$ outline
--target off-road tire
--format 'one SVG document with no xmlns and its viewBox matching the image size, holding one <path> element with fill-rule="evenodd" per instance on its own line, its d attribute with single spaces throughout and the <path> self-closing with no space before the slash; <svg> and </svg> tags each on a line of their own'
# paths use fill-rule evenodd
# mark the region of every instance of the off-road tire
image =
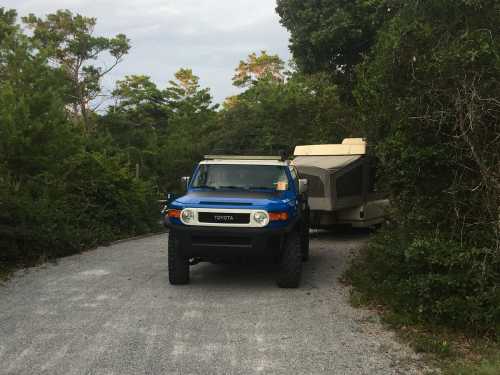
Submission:
<svg viewBox="0 0 500 375">
<path fill-rule="evenodd" d="M 302 269 L 302 259 L 301 240 L 298 232 L 291 232 L 288 236 L 285 242 L 282 256 L 279 268 L 279 272 L 277 282 L 278 286 L 282 288 L 297 288 L 300 284 Z"/>
<path fill-rule="evenodd" d="M 168 262 L 169 280 L 170 284 L 175 285 L 181 285 L 189 283 L 189 259 L 183 257 L 180 251 L 180 243 L 176 236 L 176 232 L 170 229 L 168 240 Z"/>
<path fill-rule="evenodd" d="M 309 245 L 310 237 L 310 231 L 308 217 L 306 217 L 306 219 L 303 224 L 301 230 L 300 238 L 302 255 L 302 259 L 305 263 L 309 260 L 310 252 L 310 243 Z"/>
</svg>

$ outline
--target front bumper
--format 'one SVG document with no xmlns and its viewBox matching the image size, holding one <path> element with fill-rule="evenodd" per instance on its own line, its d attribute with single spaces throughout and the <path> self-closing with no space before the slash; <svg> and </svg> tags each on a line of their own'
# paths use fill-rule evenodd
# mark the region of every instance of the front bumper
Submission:
<svg viewBox="0 0 500 375">
<path fill-rule="evenodd" d="M 281 247 L 283 238 L 294 228 L 296 222 L 292 222 L 284 227 L 274 228 L 270 227 L 262 228 L 241 228 L 190 226 L 169 224 L 170 230 L 176 232 L 176 237 L 180 242 L 180 251 L 185 257 L 194 258 L 200 258 L 209 260 L 223 258 L 240 257 L 271 256 L 279 254 Z"/>
</svg>

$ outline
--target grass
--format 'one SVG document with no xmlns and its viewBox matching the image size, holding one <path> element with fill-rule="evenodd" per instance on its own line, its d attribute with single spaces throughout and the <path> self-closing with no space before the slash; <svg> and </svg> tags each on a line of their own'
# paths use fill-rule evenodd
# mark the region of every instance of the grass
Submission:
<svg viewBox="0 0 500 375">
<path fill-rule="evenodd" d="M 476 364 L 464 363 L 459 363 L 449 366 L 445 373 L 445 374 L 450 375 L 496 375 L 500 374 L 500 354 L 499 356 L 493 357 L 489 359 L 486 359 Z"/>
<path fill-rule="evenodd" d="M 374 303 L 373 299 L 357 290 L 351 290 L 350 303 L 357 308 L 366 307 L 376 310 L 381 316 L 382 322 L 388 327 L 396 332 L 398 338 L 410 346 L 416 352 L 423 355 L 424 360 L 430 365 L 441 369 L 444 375 L 500 375 L 500 340 L 490 337 L 484 337 L 453 330 L 443 327 L 416 323 L 411 316 L 406 316 L 390 310 L 385 306 Z"/>
<path fill-rule="evenodd" d="M 13 267 L 11 267 L 2 263 L 0 263 L 0 283 L 6 281 L 14 271 L 16 269 Z"/>
</svg>

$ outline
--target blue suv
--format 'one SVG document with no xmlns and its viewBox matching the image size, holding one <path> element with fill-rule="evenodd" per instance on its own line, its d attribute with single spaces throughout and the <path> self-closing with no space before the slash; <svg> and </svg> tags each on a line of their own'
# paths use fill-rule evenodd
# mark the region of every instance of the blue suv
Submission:
<svg viewBox="0 0 500 375">
<path fill-rule="evenodd" d="M 205 261 L 214 262 L 228 262 L 255 257 L 270 258 L 279 265 L 278 286 L 286 288 L 297 288 L 300 283 L 302 264 L 309 256 L 309 210 L 307 200 L 307 180 L 299 179 L 297 171 L 288 161 L 280 157 L 256 156 L 207 156 L 198 165 L 192 178 L 183 178 L 187 186 L 187 191 L 185 195 L 170 201 L 165 217 L 166 224 L 170 228 L 168 243 L 168 263 L 170 283 L 176 285 L 189 283 L 189 266 Z"/>
</svg>

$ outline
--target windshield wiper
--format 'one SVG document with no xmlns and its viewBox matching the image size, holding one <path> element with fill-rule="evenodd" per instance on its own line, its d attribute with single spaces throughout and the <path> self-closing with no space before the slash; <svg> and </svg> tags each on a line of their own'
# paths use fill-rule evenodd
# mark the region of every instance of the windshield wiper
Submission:
<svg viewBox="0 0 500 375">
<path fill-rule="evenodd" d="M 243 190 L 247 189 L 245 187 L 237 186 L 220 186 L 217 188 L 222 189 L 229 189 L 233 190 L 234 189 Z"/>
</svg>

